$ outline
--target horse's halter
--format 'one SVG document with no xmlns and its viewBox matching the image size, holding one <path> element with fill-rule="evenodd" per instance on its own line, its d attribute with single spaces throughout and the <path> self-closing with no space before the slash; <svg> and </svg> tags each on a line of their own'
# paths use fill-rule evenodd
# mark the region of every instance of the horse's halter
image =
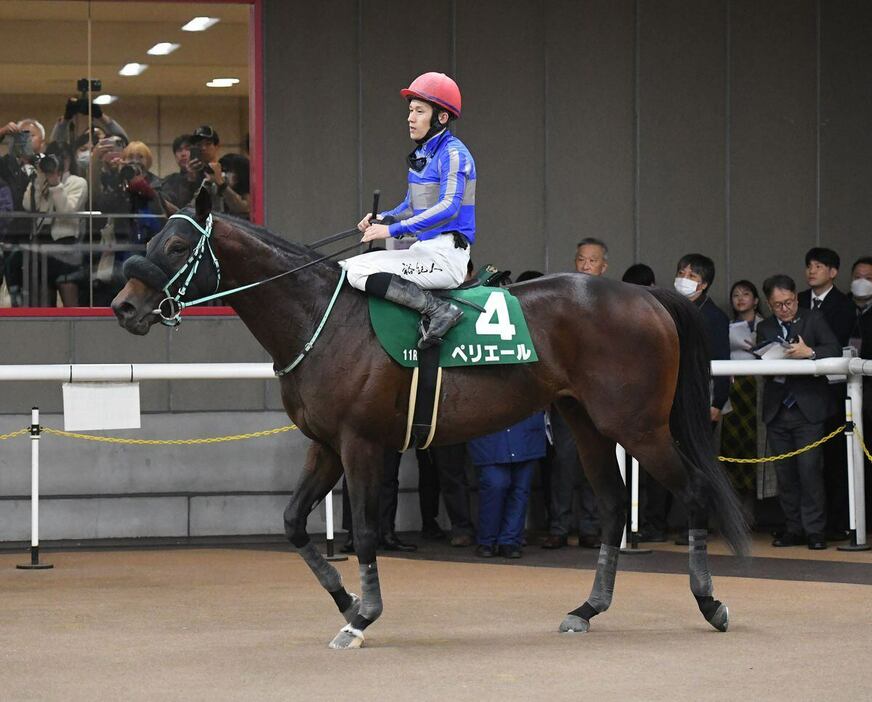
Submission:
<svg viewBox="0 0 872 702">
<path fill-rule="evenodd" d="M 162 288 L 166 296 L 152 313 L 159 315 L 162 324 L 166 326 L 175 327 L 181 323 L 181 313 L 185 307 L 201 303 L 217 297 L 221 279 L 220 265 L 211 245 L 211 237 L 213 221 L 212 214 L 208 215 L 204 227 L 191 217 L 180 213 L 174 213 L 169 219 L 177 218 L 186 220 L 199 232 L 201 236 L 187 260 Z M 216 279 L 215 293 L 210 296 L 187 302 L 182 300 L 197 271 L 207 249 L 209 253 L 216 271 Z M 170 286 L 186 272 L 189 271 L 183 282 L 178 288 L 174 296 L 170 291 Z"/>
</svg>

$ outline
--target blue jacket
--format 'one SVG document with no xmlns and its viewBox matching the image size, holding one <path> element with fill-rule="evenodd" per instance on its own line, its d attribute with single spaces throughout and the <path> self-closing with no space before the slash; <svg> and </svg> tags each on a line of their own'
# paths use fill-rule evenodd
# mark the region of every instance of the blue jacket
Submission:
<svg viewBox="0 0 872 702">
<path fill-rule="evenodd" d="M 544 413 L 539 412 L 506 429 L 468 441 L 469 453 L 475 465 L 489 465 L 499 463 L 515 463 L 538 459 L 546 455 L 546 439 Z"/>
<path fill-rule="evenodd" d="M 408 178 L 409 186 L 405 200 L 394 209 L 381 213 L 381 217 L 391 217 L 396 221 L 388 226 L 392 238 L 412 233 L 422 240 L 433 238 L 445 232 L 458 231 L 472 244 L 475 240 L 475 203 L 476 173 L 474 161 L 466 146 L 446 129 L 431 138 L 415 150 L 414 157 L 425 165 L 419 170 L 409 167 Z"/>
</svg>

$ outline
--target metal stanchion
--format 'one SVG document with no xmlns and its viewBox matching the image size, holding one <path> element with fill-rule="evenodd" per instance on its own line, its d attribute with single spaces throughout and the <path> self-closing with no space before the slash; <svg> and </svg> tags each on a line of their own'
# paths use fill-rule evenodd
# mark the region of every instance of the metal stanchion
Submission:
<svg viewBox="0 0 872 702">
<path fill-rule="evenodd" d="M 631 534 L 631 546 L 627 548 L 627 525 L 625 524 L 622 536 L 620 552 L 626 554 L 642 555 L 652 553 L 652 549 L 639 549 L 638 544 L 638 477 L 639 465 L 637 460 L 633 457 L 631 471 L 630 490 L 631 494 L 629 518 Z M 621 476 L 626 485 L 626 450 L 620 444 L 616 444 L 615 452 Z"/>
<path fill-rule="evenodd" d="M 863 436 L 862 417 L 862 375 L 848 374 L 848 397 L 845 401 L 845 405 L 848 483 L 850 543 L 838 546 L 837 549 L 843 551 L 860 551 L 871 550 L 866 541 L 864 465 L 862 448 L 854 432 L 855 426 Z M 860 402 L 859 409 L 855 403 L 858 398 Z"/>
<path fill-rule="evenodd" d="M 335 554 L 334 549 L 334 537 L 332 488 L 327 494 L 324 501 L 326 514 L 326 552 L 327 550 L 326 560 L 331 561 L 343 561 L 348 560 L 348 556 L 341 554 Z"/>
<path fill-rule="evenodd" d="M 53 565 L 39 562 L 39 442 L 41 431 L 39 423 L 39 408 L 33 407 L 30 430 L 31 440 L 31 476 L 32 480 L 31 495 L 31 562 L 27 564 L 17 564 L 17 569 L 32 569 L 36 570 L 51 569 Z"/>
</svg>

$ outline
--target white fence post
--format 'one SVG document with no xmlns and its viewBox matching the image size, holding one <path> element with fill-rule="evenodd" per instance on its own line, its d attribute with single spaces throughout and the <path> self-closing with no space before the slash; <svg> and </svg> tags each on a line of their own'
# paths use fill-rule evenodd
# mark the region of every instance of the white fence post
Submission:
<svg viewBox="0 0 872 702">
<path fill-rule="evenodd" d="M 52 564 L 39 563 L 39 444 L 41 429 L 39 422 L 39 407 L 32 407 L 30 432 L 31 438 L 31 562 L 27 564 L 17 564 L 17 569 L 40 570 L 53 568 Z"/>
</svg>

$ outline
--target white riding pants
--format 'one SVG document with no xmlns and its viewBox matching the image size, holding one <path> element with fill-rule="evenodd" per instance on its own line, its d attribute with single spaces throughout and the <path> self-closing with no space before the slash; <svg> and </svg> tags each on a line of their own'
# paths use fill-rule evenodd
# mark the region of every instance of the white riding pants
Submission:
<svg viewBox="0 0 872 702">
<path fill-rule="evenodd" d="M 338 262 L 346 271 L 349 284 L 360 291 L 365 290 L 366 280 L 370 274 L 381 272 L 391 273 L 413 282 L 424 289 L 454 289 L 465 280 L 470 256 L 470 247 L 463 249 L 455 247 L 453 234 L 442 234 L 430 239 L 415 242 L 410 248 L 403 250 L 390 250 L 369 252 Z"/>
</svg>

